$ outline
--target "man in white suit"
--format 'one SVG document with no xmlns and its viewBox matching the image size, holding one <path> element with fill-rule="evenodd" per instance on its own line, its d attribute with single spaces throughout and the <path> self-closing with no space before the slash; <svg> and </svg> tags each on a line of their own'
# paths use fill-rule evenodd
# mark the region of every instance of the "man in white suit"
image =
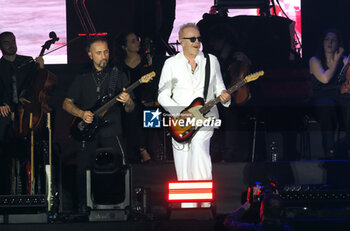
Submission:
<svg viewBox="0 0 350 231">
<path fill-rule="evenodd" d="M 205 77 L 206 69 L 206 59 L 203 52 L 200 51 L 201 43 L 200 33 L 195 24 L 189 23 L 182 26 L 179 32 L 179 38 L 183 51 L 165 61 L 162 72 L 159 84 L 159 91 L 158 100 L 161 106 L 173 115 L 178 115 L 184 118 L 189 118 L 189 111 L 182 112 L 195 98 L 204 96 Z M 214 127 L 202 127 L 195 134 L 189 142 L 180 143 L 172 139 L 174 160 L 178 181 L 195 180 L 212 180 L 212 167 L 210 155 L 210 139 L 214 132 Z M 210 75 L 206 101 L 210 101 L 217 96 L 220 96 L 220 100 L 224 106 L 229 107 L 231 96 L 227 92 L 222 79 L 219 63 L 215 56 L 209 54 L 210 64 Z M 215 105 L 206 115 L 218 118 L 218 111 Z"/>
</svg>

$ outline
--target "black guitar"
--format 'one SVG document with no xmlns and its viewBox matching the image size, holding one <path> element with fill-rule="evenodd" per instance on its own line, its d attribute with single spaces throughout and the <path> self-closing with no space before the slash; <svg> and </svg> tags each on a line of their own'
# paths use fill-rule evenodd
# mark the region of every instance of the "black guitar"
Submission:
<svg viewBox="0 0 350 231">
<path fill-rule="evenodd" d="M 109 96 L 105 96 L 100 99 L 90 111 L 92 111 L 94 115 L 93 122 L 89 124 L 84 122 L 80 117 L 74 117 L 74 118 L 71 124 L 70 133 L 73 138 L 79 141 L 86 141 L 90 140 L 98 129 L 108 124 L 108 122 L 103 119 L 104 116 L 110 107 L 111 107 L 116 103 L 118 98 L 120 94 L 109 100 Z M 125 92 L 129 93 L 138 86 L 143 83 L 148 83 L 155 75 L 154 71 L 141 77 L 139 80 L 135 82 L 126 89 Z"/>
</svg>

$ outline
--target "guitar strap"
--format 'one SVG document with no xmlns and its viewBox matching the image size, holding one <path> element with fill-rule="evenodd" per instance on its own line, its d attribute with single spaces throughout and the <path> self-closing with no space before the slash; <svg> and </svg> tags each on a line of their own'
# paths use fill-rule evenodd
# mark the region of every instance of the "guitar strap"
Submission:
<svg viewBox="0 0 350 231">
<path fill-rule="evenodd" d="M 208 53 L 204 52 L 204 55 L 206 59 L 205 76 L 205 80 L 204 91 L 203 95 L 204 97 L 204 102 L 206 102 L 206 101 L 208 90 L 210 75 L 210 61 Z"/>
<path fill-rule="evenodd" d="M 108 92 L 108 97 L 110 98 L 114 97 L 115 94 L 115 90 L 117 82 L 117 78 L 119 74 L 119 70 L 117 68 L 113 68 L 110 73 L 110 77 Z"/>
</svg>

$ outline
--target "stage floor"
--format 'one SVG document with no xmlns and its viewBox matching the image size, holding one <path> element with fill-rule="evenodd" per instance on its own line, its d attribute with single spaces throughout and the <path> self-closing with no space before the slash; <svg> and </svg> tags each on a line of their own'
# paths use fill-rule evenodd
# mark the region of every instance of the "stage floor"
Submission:
<svg viewBox="0 0 350 231">
<path fill-rule="evenodd" d="M 350 179 L 347 174 L 350 164 L 350 160 L 338 161 L 305 161 L 283 162 L 227 163 L 213 163 L 213 171 L 215 194 L 215 205 L 213 218 L 204 220 L 183 220 L 170 220 L 167 199 L 167 182 L 176 179 L 174 166 L 172 162 L 162 162 L 147 164 L 135 164 L 131 166 L 132 183 L 131 195 L 135 188 L 143 188 L 147 193 L 146 207 L 143 214 L 130 215 L 128 221 L 100 222 L 85 222 L 75 219 L 71 211 L 62 211 L 61 219 L 57 219 L 55 224 L 0 224 L 0 230 L 24 230 L 28 231 L 53 230 L 109 230 L 113 229 L 118 230 L 223 230 L 222 221 L 227 214 L 233 211 L 241 205 L 241 199 L 248 186 L 252 185 L 257 181 L 267 183 L 269 178 L 274 178 L 279 185 L 331 185 L 337 189 L 350 190 Z M 314 209 L 310 203 L 305 202 L 309 212 L 301 210 L 302 204 L 290 209 L 288 223 L 296 230 L 343 230 L 350 230 L 350 199 L 342 205 L 337 204 L 336 208 L 332 208 L 332 202 L 330 199 L 324 208 L 319 204 Z M 133 196 L 132 203 L 135 203 L 135 197 Z M 291 210 L 295 213 L 290 216 Z"/>
<path fill-rule="evenodd" d="M 248 187 L 254 185 L 257 181 L 267 185 L 269 178 L 273 178 L 279 186 L 290 185 L 318 185 L 327 184 L 339 188 L 344 187 L 349 189 L 350 183 L 350 179 L 347 174 L 350 168 L 350 161 L 346 160 L 334 160 L 332 161 L 295 161 L 273 162 L 261 162 L 249 163 L 245 162 L 235 163 L 213 163 L 213 178 L 215 186 L 215 196 L 216 212 L 219 214 L 225 214 L 232 211 L 241 205 L 241 201 L 242 193 L 246 192 Z M 176 180 L 175 169 L 173 163 L 158 163 L 146 165 L 132 165 L 133 179 L 133 186 L 142 187 L 149 189 L 151 194 L 150 199 L 151 210 L 165 210 L 167 203 L 166 198 L 167 182 L 171 180 Z"/>
</svg>

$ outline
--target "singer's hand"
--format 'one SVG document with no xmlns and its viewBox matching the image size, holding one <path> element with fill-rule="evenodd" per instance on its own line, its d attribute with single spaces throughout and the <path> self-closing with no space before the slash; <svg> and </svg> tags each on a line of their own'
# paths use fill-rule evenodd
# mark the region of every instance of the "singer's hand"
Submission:
<svg viewBox="0 0 350 231">
<path fill-rule="evenodd" d="M 229 101 L 231 99 L 231 95 L 225 90 L 223 90 L 220 96 L 220 98 L 221 102 L 225 103 Z"/>
<path fill-rule="evenodd" d="M 39 68 L 42 69 L 44 69 L 44 60 L 42 56 L 39 56 L 35 58 L 35 62 L 39 64 Z"/>
</svg>

